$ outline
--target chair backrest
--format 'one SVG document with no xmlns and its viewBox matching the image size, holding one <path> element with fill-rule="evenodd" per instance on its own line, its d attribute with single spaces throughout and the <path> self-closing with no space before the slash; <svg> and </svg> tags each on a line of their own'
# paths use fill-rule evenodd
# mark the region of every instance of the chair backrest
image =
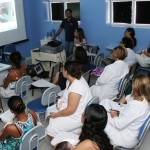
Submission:
<svg viewBox="0 0 150 150">
<path fill-rule="evenodd" d="M 32 81 L 31 77 L 28 75 L 22 77 L 17 81 L 15 89 L 17 95 L 21 95 L 22 98 L 24 96 L 24 92 L 26 96 L 28 93 L 28 89 L 30 88 Z"/>
<path fill-rule="evenodd" d="M 32 60 L 31 56 L 26 58 L 25 59 L 25 66 L 33 65 L 32 64 Z"/>
<path fill-rule="evenodd" d="M 93 97 L 87 104 L 86 107 L 90 105 L 91 104 L 99 104 L 99 97 L 95 97 L 97 96 Z"/>
<path fill-rule="evenodd" d="M 95 67 L 100 67 L 101 64 L 104 57 L 104 53 L 100 52 L 96 55 L 96 56 L 94 60 L 94 63 Z"/>
<path fill-rule="evenodd" d="M 16 51 L 16 48 L 14 44 L 7 44 L 4 48 L 4 52 L 11 52 L 9 53 Z"/>
<path fill-rule="evenodd" d="M 97 54 L 97 53 L 99 49 L 99 47 L 97 46 L 87 45 L 87 51 L 91 53 Z"/>
<path fill-rule="evenodd" d="M 61 91 L 60 87 L 56 85 L 55 87 L 46 89 L 43 94 L 42 97 L 41 103 L 43 106 L 47 106 L 47 104 L 49 108 L 49 104 L 57 102 L 56 101 L 56 94 L 60 92 Z"/>
<path fill-rule="evenodd" d="M 36 148 L 36 150 L 38 150 L 38 145 L 40 140 L 44 138 L 46 136 L 45 129 L 42 125 L 38 125 L 34 127 L 25 134 L 22 139 L 22 143 L 20 145 L 20 150 L 34 150 L 32 149 Z"/>
<path fill-rule="evenodd" d="M 119 94 L 117 95 L 117 99 L 120 99 L 123 95 L 127 87 L 127 85 L 129 81 L 129 75 L 128 73 L 125 77 L 120 80 L 118 88 Z"/>
<path fill-rule="evenodd" d="M 144 122 L 140 129 L 138 136 L 139 144 L 137 145 L 141 144 L 141 143 L 145 136 L 150 127 L 150 114 L 148 117 Z"/>
<path fill-rule="evenodd" d="M 89 85 L 91 74 L 91 70 L 88 70 L 88 71 L 82 74 L 82 75 Z"/>
<path fill-rule="evenodd" d="M 50 75 L 50 80 L 52 83 L 53 78 L 57 72 L 59 72 L 61 67 L 61 63 L 59 62 L 55 63 L 51 68 Z"/>
</svg>

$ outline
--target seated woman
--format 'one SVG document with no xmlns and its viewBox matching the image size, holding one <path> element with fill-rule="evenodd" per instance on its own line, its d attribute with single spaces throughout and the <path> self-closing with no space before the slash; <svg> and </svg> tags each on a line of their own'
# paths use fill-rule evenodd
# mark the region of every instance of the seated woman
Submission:
<svg viewBox="0 0 150 150">
<path fill-rule="evenodd" d="M 68 131 L 72 132 L 76 130 L 82 126 L 81 119 L 82 112 L 83 112 L 87 104 L 92 97 L 89 87 L 87 83 L 83 77 L 81 76 L 82 74 L 81 68 L 78 64 L 78 63 L 71 61 L 67 61 L 69 62 L 66 62 L 63 68 L 63 75 L 66 79 L 67 78 L 66 88 L 62 97 L 58 100 L 57 105 L 50 107 L 50 117 L 49 124 L 47 128 L 47 132 L 49 136 L 54 137 L 61 131 Z"/>
<path fill-rule="evenodd" d="M 16 51 L 17 52 L 13 52 L 11 53 L 9 58 L 12 65 L 12 69 L 11 70 L 8 74 L 6 78 L 5 77 L 4 82 L 2 86 L 1 88 L 0 86 L 0 96 L 4 98 L 8 98 L 14 95 L 16 95 L 15 91 L 15 87 L 16 83 L 22 76 L 26 75 L 26 70 L 24 64 L 21 64 L 21 55 L 20 53 Z M 0 101 L 0 109 L 2 109 L 2 104 Z"/>
<path fill-rule="evenodd" d="M 83 47 L 79 46 L 77 47 L 76 48 L 74 52 L 72 60 L 76 62 L 80 65 L 81 65 L 82 73 L 84 73 L 91 69 L 90 62 L 89 64 L 88 57 L 86 51 Z M 62 72 L 57 72 L 53 81 L 53 84 L 56 84 L 60 86 L 61 90 L 64 90 L 66 87 L 66 81 L 67 79 L 63 77 L 63 76 Z"/>
<path fill-rule="evenodd" d="M 74 46 L 76 47 L 81 46 L 85 49 L 87 49 L 87 44 L 83 29 L 81 28 L 77 28 L 76 30 L 75 28 L 74 37 Z"/>
<path fill-rule="evenodd" d="M 13 96 L 9 98 L 8 102 L 8 106 L 11 112 L 15 114 L 16 117 L 12 120 L 12 122 L 6 125 L 4 129 L 0 131 L 0 149 L 14 150 L 19 150 L 20 143 L 22 142 L 22 138 L 25 134 L 27 132 L 36 125 L 37 121 L 37 118 L 35 112 L 31 111 L 27 114 L 25 111 L 26 106 L 21 98 L 22 97 L 17 96 Z M 2 142 L 6 140 L 6 143 Z"/>
<path fill-rule="evenodd" d="M 138 142 L 138 135 L 140 128 L 144 122 L 150 114 L 150 110 L 149 106 L 150 100 L 150 94 L 149 96 L 150 90 L 150 80 L 148 76 L 144 75 L 140 75 L 135 78 L 135 79 L 132 84 L 132 92 L 131 94 L 127 96 L 122 98 L 121 102 L 125 102 L 128 104 L 122 105 L 118 105 L 122 107 L 115 108 L 115 110 L 111 110 L 107 107 L 108 115 L 108 123 L 105 130 L 114 145 L 119 146 L 121 146 L 127 148 L 131 148 L 135 146 Z M 109 100 L 105 100 L 100 103 L 106 108 L 111 102 L 111 109 L 115 104 L 116 103 Z"/>
<path fill-rule="evenodd" d="M 75 148 L 74 150 L 83 150 L 81 149 L 88 150 L 113 150 L 113 146 L 110 143 L 110 141 L 107 135 L 104 131 L 105 128 L 107 123 L 107 113 L 104 107 L 100 105 L 96 104 L 91 104 L 85 109 L 85 113 L 83 113 L 82 119 L 83 125 L 81 134 L 79 137 L 80 142 L 79 143 Z"/>
<path fill-rule="evenodd" d="M 124 47 L 125 49 L 126 47 L 127 52 L 127 56 L 124 60 L 124 62 L 126 62 L 128 64 L 129 68 L 130 69 L 133 65 L 137 63 L 135 55 L 136 55 L 134 51 L 132 50 L 133 48 L 133 40 L 132 42 L 131 38 L 127 37 L 123 37 L 121 43 L 120 41 L 120 46 Z"/>
<path fill-rule="evenodd" d="M 132 42 L 134 48 L 137 44 L 137 41 L 135 37 L 135 30 L 132 28 L 130 27 L 126 29 L 124 33 L 124 36 L 129 38 L 133 41 Z"/>
<path fill-rule="evenodd" d="M 65 147 L 66 149 L 71 150 L 71 147 L 75 146 L 74 150 L 113 150 L 113 146 L 110 143 L 110 141 L 104 130 L 106 126 L 108 117 L 107 116 L 107 112 L 103 106 L 96 104 L 91 104 L 86 108 L 84 113 L 82 115 L 82 119 L 81 119 L 83 124 L 82 129 L 82 131 L 79 137 L 79 141 L 77 145 L 70 145 L 72 144 L 66 141 L 62 142 L 57 145 L 55 150 L 61 150 L 62 147 Z M 57 135 L 52 141 L 56 140 L 57 137 L 61 135 L 61 133 Z M 72 140 L 74 139 L 69 139 Z M 70 149 L 69 148 L 70 146 Z"/>
<path fill-rule="evenodd" d="M 122 48 L 124 47 L 119 46 L 114 49 L 112 55 L 115 60 L 115 62 L 114 63 L 109 65 L 104 68 L 104 70 L 98 79 L 97 78 L 96 85 L 93 85 L 90 89 L 93 96 L 98 96 L 100 100 L 102 100 L 106 98 L 108 98 L 112 100 L 115 99 L 118 93 L 118 88 L 120 80 L 126 76 L 124 75 L 127 75 L 129 71 L 128 64 L 123 61 L 126 58 L 127 54 L 126 49 Z"/>
</svg>

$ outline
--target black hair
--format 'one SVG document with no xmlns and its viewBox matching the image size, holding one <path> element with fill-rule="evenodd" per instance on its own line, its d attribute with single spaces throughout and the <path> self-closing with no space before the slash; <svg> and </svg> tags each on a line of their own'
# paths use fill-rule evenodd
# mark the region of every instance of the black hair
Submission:
<svg viewBox="0 0 150 150">
<path fill-rule="evenodd" d="M 131 48 L 132 50 L 134 46 L 133 43 L 132 39 L 128 37 L 123 37 L 122 39 L 122 43 L 125 44 L 126 49 L 127 48 Z"/>
<path fill-rule="evenodd" d="M 77 79 L 81 79 L 80 78 L 82 74 L 81 66 L 76 62 L 74 61 L 69 61 L 65 62 L 64 68 L 68 73 L 68 74 Z"/>
<path fill-rule="evenodd" d="M 65 12 L 69 11 L 72 15 L 72 10 L 69 8 L 65 10 Z"/>
<path fill-rule="evenodd" d="M 14 52 L 12 52 L 9 57 L 11 62 L 12 62 L 13 66 L 14 64 L 16 68 L 19 69 L 21 68 L 21 57 L 22 59 L 20 52 L 16 51 Z"/>
<path fill-rule="evenodd" d="M 86 50 L 81 46 L 79 46 L 75 48 L 74 55 L 74 61 L 78 62 L 80 64 L 87 64 L 88 62 L 88 58 Z"/>
<path fill-rule="evenodd" d="M 98 104 L 90 104 L 85 110 L 85 118 L 84 123 L 83 125 L 81 134 L 79 138 L 80 142 L 81 142 L 87 139 L 91 140 L 94 143 L 102 150 L 113 150 L 113 146 L 110 144 L 110 140 L 107 135 L 104 131 L 105 128 L 107 123 L 108 118 L 107 116 L 107 112 L 103 106 Z"/>
<path fill-rule="evenodd" d="M 9 109 L 13 111 L 18 114 L 23 113 L 25 111 L 26 107 L 21 97 L 19 96 L 13 96 L 9 98 L 8 101 L 8 105 Z"/>
<path fill-rule="evenodd" d="M 135 37 L 135 30 L 132 28 L 130 27 L 125 30 L 129 32 L 130 32 L 131 37 L 133 41 L 133 46 L 134 48 L 137 44 L 137 41 Z"/>
<path fill-rule="evenodd" d="M 69 148 L 68 143 L 67 141 L 64 141 L 56 145 L 55 150 L 70 150 L 70 146 Z"/>
</svg>

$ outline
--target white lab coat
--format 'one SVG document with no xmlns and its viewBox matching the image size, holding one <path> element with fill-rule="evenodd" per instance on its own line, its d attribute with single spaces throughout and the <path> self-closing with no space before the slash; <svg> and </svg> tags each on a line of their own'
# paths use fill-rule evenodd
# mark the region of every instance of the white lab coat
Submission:
<svg viewBox="0 0 150 150">
<path fill-rule="evenodd" d="M 108 122 L 106 127 L 105 130 L 111 140 L 112 144 L 113 144 L 116 146 L 121 146 L 127 148 L 131 148 L 137 144 L 138 140 L 139 139 L 137 139 L 140 128 L 146 119 L 149 115 L 150 111 L 150 108 L 148 102 L 145 100 L 141 101 L 137 100 L 134 100 L 131 96 L 131 95 L 126 96 L 127 104 L 123 106 L 122 107 L 119 111 L 120 113 L 118 117 L 117 117 L 112 118 L 108 112 Z M 107 99 L 101 102 L 101 103 L 109 112 L 108 107 L 108 103 L 111 103 L 111 107 L 113 102 Z M 114 101 L 113 103 L 116 105 Z"/>
<path fill-rule="evenodd" d="M 136 54 L 136 59 L 139 65 L 140 63 L 140 66 L 145 67 L 149 67 L 150 63 L 150 57 L 146 56 L 145 54 L 141 54 L 140 56 L 140 54 Z"/>
<path fill-rule="evenodd" d="M 115 99 L 118 93 L 118 86 L 120 81 L 129 71 L 128 64 L 121 60 L 118 60 L 114 62 L 114 63 L 107 66 L 105 68 L 100 77 L 97 79 L 96 84 L 97 85 L 93 85 L 90 89 L 93 96 L 98 96 L 100 100 L 100 101 L 104 99 Z"/>
<path fill-rule="evenodd" d="M 128 64 L 129 68 L 133 66 L 133 65 L 137 63 L 136 59 L 136 55 L 134 51 L 132 49 L 128 48 L 126 48 L 127 50 L 127 54 L 128 52 L 127 56 L 124 60 L 124 62 L 126 62 Z"/>
</svg>

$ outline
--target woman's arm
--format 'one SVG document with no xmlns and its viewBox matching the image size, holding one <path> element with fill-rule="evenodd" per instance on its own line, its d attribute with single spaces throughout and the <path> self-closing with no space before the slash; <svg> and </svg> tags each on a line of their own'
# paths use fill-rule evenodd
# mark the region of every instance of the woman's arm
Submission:
<svg viewBox="0 0 150 150">
<path fill-rule="evenodd" d="M 13 134 L 14 132 L 14 127 L 11 126 L 13 125 L 7 125 L 2 131 L 1 129 L 0 140 L 0 141 L 4 141 L 5 140 L 10 136 L 15 135 Z"/>
<path fill-rule="evenodd" d="M 33 119 L 34 125 L 37 125 L 37 117 L 36 113 L 32 110 L 27 111 L 33 116 Z"/>
<path fill-rule="evenodd" d="M 59 117 L 72 115 L 76 110 L 78 106 L 81 96 L 80 94 L 75 93 L 71 92 L 70 94 L 69 92 L 68 100 L 68 104 L 67 108 L 60 111 L 56 113 L 52 113 L 51 112 L 50 117 L 53 118 Z"/>
<path fill-rule="evenodd" d="M 13 80 L 15 80 L 15 76 L 12 71 L 10 71 L 7 76 L 4 80 L 4 82 L 3 87 L 6 88 L 8 87 L 9 83 Z"/>
</svg>

